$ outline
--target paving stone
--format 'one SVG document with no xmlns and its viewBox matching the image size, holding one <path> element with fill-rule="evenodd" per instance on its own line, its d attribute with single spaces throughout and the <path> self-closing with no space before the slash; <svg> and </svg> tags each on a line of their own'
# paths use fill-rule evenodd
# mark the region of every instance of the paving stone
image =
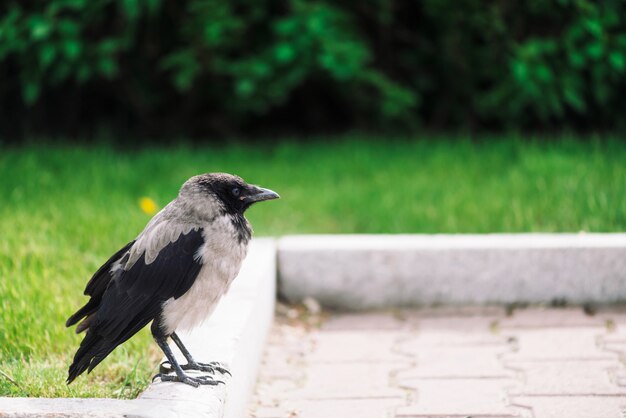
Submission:
<svg viewBox="0 0 626 418">
<path fill-rule="evenodd" d="M 617 355 L 622 362 L 626 365 L 626 341 L 624 342 L 601 342 L 600 347 L 606 352 L 613 355 Z"/>
<path fill-rule="evenodd" d="M 449 306 L 442 306 L 414 309 L 408 309 L 400 310 L 396 313 L 400 318 L 410 323 L 415 323 L 427 319 L 457 319 L 470 321 L 474 319 L 480 320 L 482 318 L 490 320 L 502 318 L 506 316 L 506 310 L 500 306 L 477 305 L 479 306 L 457 306 L 451 305 Z"/>
<path fill-rule="evenodd" d="M 613 343 L 626 344 L 626 314 L 620 314 L 619 316 L 611 315 L 606 317 L 605 323 L 607 330 L 607 332 L 601 336 L 601 341 L 605 343 Z"/>
<path fill-rule="evenodd" d="M 266 352 L 271 354 L 273 350 L 279 351 L 290 356 L 301 356 L 312 349 L 313 342 L 309 339 L 310 332 L 304 328 L 299 326 L 291 326 L 284 324 L 274 324 L 274 326 L 267 341 Z M 273 358 L 272 356 L 268 356 L 266 357 Z"/>
<path fill-rule="evenodd" d="M 398 408 L 396 412 L 396 417 L 448 417 L 452 416 L 473 417 L 520 417 L 524 415 L 520 409 L 509 406 L 504 389 L 515 382 L 508 380 L 471 379 L 448 380 L 442 379 L 440 380 L 423 380 L 408 383 L 406 387 L 416 390 L 416 397 L 410 406 Z"/>
<path fill-rule="evenodd" d="M 269 351 L 261 363 L 262 371 L 260 372 L 262 375 L 278 377 L 288 377 L 293 376 L 294 370 L 304 357 L 304 355 L 301 357 L 292 356 L 287 353 L 280 353 L 276 350 Z"/>
<path fill-rule="evenodd" d="M 287 364 L 280 368 L 268 368 L 268 366 L 262 364 L 263 371 L 259 375 L 260 380 L 266 379 L 281 380 L 297 380 L 301 379 L 301 376 L 304 376 L 304 371 L 294 370 L 299 368 L 292 364 Z"/>
<path fill-rule="evenodd" d="M 523 371 L 524 377 L 523 384 L 509 391 L 509 395 L 577 395 L 581 396 L 626 395 L 626 388 L 620 387 L 610 380 L 609 369 L 621 366 L 615 361 L 564 361 L 562 362 L 513 362 L 508 364 L 513 367 Z"/>
<path fill-rule="evenodd" d="M 477 332 L 468 331 L 468 332 L 463 331 L 441 330 L 431 329 L 433 330 L 422 330 L 417 336 L 410 338 L 404 346 L 407 349 L 417 349 L 418 347 L 435 346 L 435 347 L 442 346 L 448 347 L 453 346 L 462 346 L 466 347 L 476 345 L 498 345 L 502 346 L 507 345 L 510 341 L 510 336 L 481 331 Z"/>
<path fill-rule="evenodd" d="M 257 393 L 260 399 L 263 399 L 262 405 L 274 405 L 284 398 L 289 396 L 292 391 L 296 390 L 302 386 L 303 382 L 302 378 L 295 378 L 290 380 L 284 379 L 270 379 L 264 380 L 262 377 L 257 384 Z"/>
<path fill-rule="evenodd" d="M 617 355 L 606 351 L 599 347 L 599 340 L 603 331 L 598 328 L 537 328 L 519 329 L 509 334 L 515 340 L 519 350 L 505 355 L 504 360 L 533 360 L 538 361 L 559 360 L 613 360 L 617 359 Z"/>
<path fill-rule="evenodd" d="M 404 345 L 406 349 L 415 350 L 427 346 L 446 346 L 444 347 L 457 346 L 488 345 L 504 345 L 509 343 L 510 335 L 505 335 L 501 333 L 496 329 L 497 325 L 489 326 L 486 323 L 485 326 L 475 327 L 470 326 L 466 327 L 461 326 L 457 329 L 437 326 L 439 321 L 429 321 L 419 328 L 417 333 L 413 336 L 409 337 Z"/>
<path fill-rule="evenodd" d="M 512 397 L 513 405 L 531 408 L 533 418 L 624 418 L 624 414 L 626 402 L 626 398 L 616 397 L 574 397 L 568 396 L 564 397 L 552 396 L 546 397 Z"/>
<path fill-rule="evenodd" d="M 261 377 L 257 386 L 256 403 L 249 415 L 255 418 L 346 417 L 428 417 L 579 418 L 617 417 L 626 405 L 626 363 L 620 362 L 626 358 L 626 341 L 622 341 L 622 327 L 626 328 L 626 321 L 618 316 L 608 327 L 606 312 L 589 318 L 579 310 L 532 310 L 511 327 L 502 314 L 469 313 L 467 317 L 450 312 L 442 314 L 436 309 L 426 315 L 421 311 L 399 311 L 399 327 L 394 316 L 375 314 L 364 316 L 364 324 L 358 324 L 360 315 L 345 315 L 336 323 L 330 315 L 330 328 L 310 329 L 278 328 L 285 334 L 271 337 L 267 352 L 272 358 L 264 363 Z M 563 312 L 572 318 L 562 318 Z"/>
<path fill-rule="evenodd" d="M 301 364 L 314 348 L 314 343 L 310 337 L 310 332 L 303 329 L 297 326 L 291 326 L 284 324 L 274 324 L 267 342 L 261 364 L 259 380 L 264 382 L 270 379 L 278 379 L 297 380 L 304 372 Z"/>
<path fill-rule="evenodd" d="M 489 330 L 493 324 L 501 320 L 505 315 L 503 311 L 498 310 L 492 314 L 485 312 L 477 311 L 473 309 L 469 310 L 467 316 L 453 309 L 454 314 L 447 315 L 438 311 L 448 311 L 442 307 L 427 311 L 408 311 L 400 312 L 399 315 L 410 325 L 419 329 L 433 327 L 442 329 L 457 330 L 461 330 L 467 327 L 474 329 L 482 329 Z"/>
<path fill-rule="evenodd" d="M 404 404 L 404 399 L 375 398 L 371 399 L 352 399 L 330 400 L 304 401 L 303 400 L 286 402 L 286 406 L 289 413 L 286 417 L 301 418 L 348 418 L 352 417 L 359 418 L 386 418 L 391 416 L 393 409 Z"/>
<path fill-rule="evenodd" d="M 288 413 L 285 409 L 278 407 L 252 407 L 249 411 L 249 418 L 283 418 L 288 417 Z"/>
<path fill-rule="evenodd" d="M 603 342 L 626 343 L 626 324 L 620 324 L 615 326 L 600 337 Z"/>
<path fill-rule="evenodd" d="M 558 327 L 594 327 L 592 326 L 604 327 L 606 321 L 604 317 L 597 315 L 588 315 L 580 308 L 562 308 L 556 309 L 552 308 L 528 308 L 515 310 L 512 315 L 503 318 L 500 324 L 501 328 L 535 328 Z"/>
<path fill-rule="evenodd" d="M 611 344 L 617 347 L 621 346 L 626 345 L 626 330 L 621 330 L 618 332 L 612 332 L 600 337 L 600 341 L 601 345 L 607 345 Z"/>
<path fill-rule="evenodd" d="M 401 346 L 404 351 L 413 348 L 412 352 L 416 353 L 416 367 L 399 373 L 398 380 L 422 378 L 501 378 L 514 377 L 515 372 L 510 369 L 504 368 L 498 356 L 510 351 L 509 347 L 505 346 L 490 345 L 443 347 L 436 347 L 428 346 L 422 347 L 413 344 Z"/>
<path fill-rule="evenodd" d="M 369 332 L 357 331 L 334 331 L 332 332 L 325 332 L 315 333 L 313 337 L 315 341 L 315 347 L 308 357 L 308 361 L 316 363 L 373 362 L 381 361 L 388 362 L 407 362 L 407 356 L 394 352 L 393 348 L 396 343 L 396 340 L 402 337 L 402 333 L 373 331 Z"/>
<path fill-rule="evenodd" d="M 326 331 L 338 331 L 383 330 L 400 330 L 406 327 L 406 322 L 398 314 L 391 312 L 372 312 L 370 313 L 348 314 L 337 314 L 332 316 L 323 322 L 321 326 L 321 330 Z"/>
<path fill-rule="evenodd" d="M 258 377 L 258 382 L 263 382 L 269 384 L 278 384 L 275 382 L 284 382 L 280 384 L 285 387 L 292 385 L 296 385 L 305 379 L 305 371 L 300 367 L 293 365 L 279 369 L 270 369 L 265 365 L 261 364 L 261 368 L 262 370 Z"/>
<path fill-rule="evenodd" d="M 501 317 L 496 315 L 488 316 L 478 314 L 474 316 L 464 317 L 453 316 L 449 317 L 443 316 L 421 317 L 418 319 L 408 319 L 409 322 L 413 321 L 413 325 L 417 331 L 416 335 L 409 338 L 411 343 L 406 347 L 410 349 L 431 345 L 438 346 L 469 345 L 483 345 L 506 344 L 510 337 L 499 332 L 498 323 Z"/>
<path fill-rule="evenodd" d="M 617 369 L 612 371 L 612 381 L 617 385 L 621 387 L 626 387 L 626 370 L 622 367 L 621 369 Z"/>
<path fill-rule="evenodd" d="M 621 361 L 624 367 L 626 367 L 626 314 L 620 313 L 618 315 L 614 314 L 607 316 L 607 332 L 599 337 L 599 347 L 606 352 L 617 355 Z M 619 384 L 623 384 L 623 380 L 619 378 Z"/>
<path fill-rule="evenodd" d="M 405 392 L 399 389 L 391 387 L 389 375 L 394 366 L 393 364 L 375 362 L 369 363 L 329 364 L 317 364 L 307 369 L 307 378 L 305 384 L 299 389 L 292 392 L 291 396 L 295 399 L 338 399 L 359 398 L 363 399 L 372 398 L 397 397 L 404 398 Z"/>
</svg>

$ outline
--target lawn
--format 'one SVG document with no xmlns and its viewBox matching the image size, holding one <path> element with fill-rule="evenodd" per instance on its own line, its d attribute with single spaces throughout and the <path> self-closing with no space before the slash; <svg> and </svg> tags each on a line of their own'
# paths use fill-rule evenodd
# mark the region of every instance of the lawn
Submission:
<svg viewBox="0 0 626 418">
<path fill-rule="evenodd" d="M 174 198 L 181 183 L 192 175 L 210 171 L 227 171 L 279 192 L 283 199 L 251 208 L 249 215 L 257 235 L 279 235 L 291 233 L 441 233 L 626 231 L 626 142 L 610 139 L 585 141 L 565 138 L 536 140 L 496 139 L 473 140 L 432 138 L 420 140 L 334 138 L 299 143 L 287 140 L 265 145 L 228 144 L 217 147 L 184 145 L 126 150 L 107 145 L 91 147 L 45 143 L 16 147 L 0 146 L 0 395 L 60 397 L 109 396 L 131 398 L 141 391 L 155 372 L 160 355 L 146 330 L 118 349 L 88 376 L 82 376 L 69 387 L 64 383 L 67 367 L 81 339 L 63 325 L 66 318 L 86 301 L 81 292 L 90 276 L 108 256 L 139 233 L 150 217 L 140 209 L 139 200 L 148 196 L 161 207 Z"/>
</svg>

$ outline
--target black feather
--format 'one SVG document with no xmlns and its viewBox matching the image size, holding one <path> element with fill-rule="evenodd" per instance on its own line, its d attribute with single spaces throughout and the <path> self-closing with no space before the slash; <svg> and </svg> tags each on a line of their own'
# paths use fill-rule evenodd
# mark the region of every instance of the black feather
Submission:
<svg viewBox="0 0 626 418">
<path fill-rule="evenodd" d="M 91 296 L 90 300 L 67 320 L 65 326 L 69 327 L 75 324 L 84 317 L 89 315 L 95 311 L 100 304 L 101 299 L 112 278 L 112 275 L 110 271 L 113 264 L 121 258 L 131 247 L 135 241 L 131 241 L 112 256 L 96 271 L 86 286 L 84 294 Z"/>
<path fill-rule="evenodd" d="M 235 226 L 237 232 L 238 242 L 247 244 L 250 240 L 252 236 L 252 230 L 248 222 L 243 215 L 239 214 L 235 214 L 230 216 L 232 224 Z"/>
<path fill-rule="evenodd" d="M 161 313 L 163 302 L 171 298 L 178 298 L 188 291 L 193 284 L 202 266 L 201 262 L 195 256 L 198 250 L 203 245 L 202 228 L 188 232 L 163 248 L 152 263 L 146 265 L 144 253 L 128 271 L 120 270 L 116 271 L 103 293 L 90 321 L 89 329 L 74 357 L 67 379 L 68 384 L 86 370 L 90 371 L 118 346 L 131 337 Z M 94 289 L 99 289 L 100 283 L 92 279 Z"/>
</svg>

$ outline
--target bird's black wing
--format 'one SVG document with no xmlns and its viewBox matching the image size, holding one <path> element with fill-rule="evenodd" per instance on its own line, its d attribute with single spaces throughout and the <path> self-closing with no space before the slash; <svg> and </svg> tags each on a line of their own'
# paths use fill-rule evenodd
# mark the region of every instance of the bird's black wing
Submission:
<svg viewBox="0 0 626 418">
<path fill-rule="evenodd" d="M 68 383 L 86 370 L 90 371 L 106 357 L 115 347 L 124 342 L 150 322 L 160 313 L 163 302 L 171 298 L 177 298 L 183 295 L 193 284 L 202 266 L 201 262 L 197 257 L 198 250 L 204 243 L 202 229 L 193 229 L 186 234 L 181 234 L 176 241 L 171 242 L 164 246 L 152 262 L 146 264 L 145 251 L 130 268 L 117 270 L 101 298 L 101 302 L 89 323 L 88 331 L 79 348 L 69 369 Z M 121 261 L 125 262 L 129 256 L 128 252 Z"/>
<path fill-rule="evenodd" d="M 92 297 L 89 301 L 66 321 L 66 327 L 70 327 L 83 318 L 90 315 L 96 311 L 100 305 L 102 297 L 105 291 L 113 277 L 111 270 L 114 264 L 118 261 L 125 255 L 135 242 L 134 239 L 118 251 L 105 262 L 94 274 L 86 286 L 84 294 Z"/>
</svg>

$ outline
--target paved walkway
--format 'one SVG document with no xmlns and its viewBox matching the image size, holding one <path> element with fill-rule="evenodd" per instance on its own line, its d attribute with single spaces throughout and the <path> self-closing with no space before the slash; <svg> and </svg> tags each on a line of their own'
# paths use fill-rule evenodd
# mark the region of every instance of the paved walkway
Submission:
<svg viewBox="0 0 626 418">
<path fill-rule="evenodd" d="M 318 418 L 446 417 L 603 418 L 624 418 L 626 409 L 626 312 L 603 312 L 590 316 L 577 309 L 538 309 L 517 310 L 512 316 L 498 309 L 404 311 L 393 313 L 336 314 L 321 318 L 319 326 L 311 326 L 319 319 L 315 316 L 292 318 L 278 317 L 268 343 L 254 399 L 250 407 L 250 416 L 258 418 Z"/>
</svg>

